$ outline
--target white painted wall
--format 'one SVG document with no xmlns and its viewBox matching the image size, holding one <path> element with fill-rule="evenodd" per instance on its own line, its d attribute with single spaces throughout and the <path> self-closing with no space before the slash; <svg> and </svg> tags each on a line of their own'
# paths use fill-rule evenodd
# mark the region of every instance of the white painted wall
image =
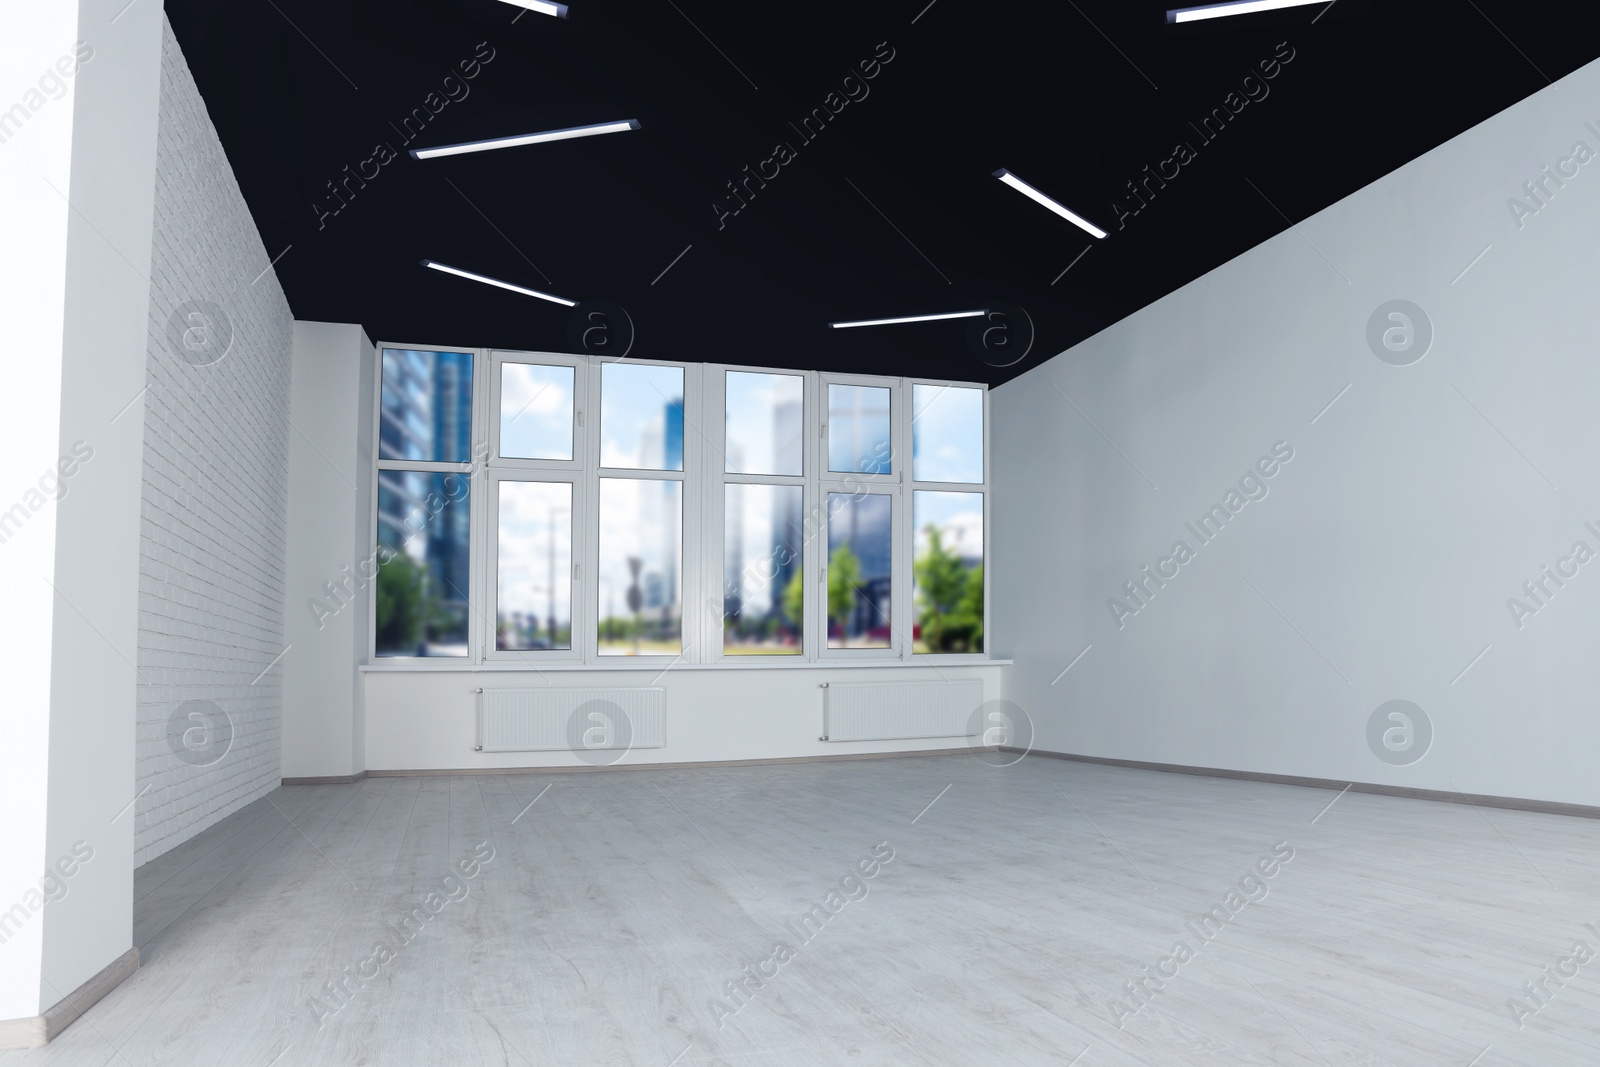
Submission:
<svg viewBox="0 0 1600 1067">
<path fill-rule="evenodd" d="M 743 669 L 676 667 L 670 670 L 490 671 L 369 670 L 362 673 L 366 691 L 367 769 L 384 770 L 585 766 L 568 753 L 476 753 L 476 688 L 595 687 L 661 686 L 667 690 L 666 746 L 653 749 L 634 749 L 619 764 L 640 764 L 784 758 L 871 752 L 894 752 L 961 747 L 963 740 L 947 738 L 884 742 L 823 742 L 823 683 L 982 681 L 984 701 L 1000 700 L 1001 667 L 936 667 Z"/>
<path fill-rule="evenodd" d="M 964 677 L 982 678 L 987 701 L 1000 699 L 1000 667 L 782 667 L 763 669 L 673 667 L 669 670 L 562 668 L 543 671 L 382 665 L 363 669 L 370 626 L 367 590 L 342 598 L 329 590 L 371 556 L 372 422 L 376 353 L 360 327 L 348 324 L 301 322 L 295 324 L 286 604 L 286 639 L 282 773 L 287 778 L 344 777 L 367 770 L 422 770 L 583 765 L 574 756 L 558 753 L 476 753 L 475 688 L 551 686 L 587 687 L 660 685 L 667 690 L 667 748 L 634 750 L 625 763 L 693 762 L 955 747 L 955 739 L 845 744 L 822 742 L 821 683 L 829 681 L 940 681 Z M 330 616 L 326 605 L 347 603 Z"/>
<path fill-rule="evenodd" d="M 12 405 L 0 423 L 0 450 L 8 458 L 0 484 L 0 509 L 25 508 L 25 526 L 0 525 L 0 586 L 7 590 L 8 610 L 0 615 L 0 661 L 9 680 L 8 739 L 0 749 L 0 809 L 7 812 L 7 831 L 0 841 L 0 907 L 9 910 L 37 885 L 46 864 L 48 774 L 39 753 L 48 751 L 51 715 L 50 656 L 55 597 L 46 580 L 54 577 L 56 512 L 53 501 L 31 509 L 25 499 L 42 472 L 56 465 L 61 427 L 61 382 L 70 208 L 62 195 L 71 189 L 72 99 L 51 100 L 41 93 L 37 112 L 23 103 L 24 89 L 36 88 L 33 79 L 6 79 L 0 109 L 25 108 L 21 126 L 0 126 L 0 196 L 8 206 L 7 241 L 34 250 L 30 256 L 0 256 L 0 304 L 18 350 L 36 357 L 12 361 L 9 388 L 32 402 Z M 61 57 L 72 55 L 79 15 L 74 5 L 9 6 L 0 15 L 0 71 L 44 73 Z M 0 1019 L 28 1017 L 40 1011 L 43 923 L 30 907 L 20 924 L 0 923 Z"/>
<path fill-rule="evenodd" d="M 133 775 L 141 402 L 161 37 L 160 7 L 131 10 L 114 22 L 120 3 L 11 5 L 0 14 L 0 69 L 9 73 L 0 95 L 0 193 L 7 206 L 6 246 L 21 253 L 0 259 L 0 298 L 16 358 L 8 369 L 9 410 L 0 427 L 4 458 L 0 508 L 15 519 L 0 547 L 0 579 L 8 601 L 0 641 L 8 689 L 7 738 L 0 750 L 0 795 L 7 827 L 0 839 L 0 1019 L 29 1018 L 52 1006 L 131 947 Z M 45 475 L 80 442 L 94 450 L 93 462 L 71 464 L 65 493 Z M 47 871 L 64 872 L 49 904 L 39 889 Z M 87 864 L 72 858 L 78 842 L 93 852 Z"/>
<path fill-rule="evenodd" d="M 372 469 L 371 403 L 376 352 L 359 325 L 296 321 L 294 328 L 292 417 L 297 430 L 290 443 L 289 545 L 286 578 L 286 638 L 291 650 L 284 661 L 283 773 L 289 777 L 344 777 L 365 770 L 362 704 L 365 697 L 356 668 L 365 654 L 369 625 L 368 597 L 347 595 L 339 612 L 313 611 L 307 602 L 342 603 L 326 591 L 324 583 L 340 584 L 369 554 Z"/>
<path fill-rule="evenodd" d="M 139 701 L 138 788 L 145 791 L 136 806 L 137 862 L 145 863 L 279 785 L 282 670 L 270 665 L 284 650 L 284 593 L 292 315 L 183 54 L 168 24 L 163 27 L 160 127 L 155 170 L 155 233 L 150 265 L 143 483 L 144 502 L 139 569 Z M 231 724 L 232 739 L 224 754 L 218 736 L 190 735 L 214 748 L 190 762 L 176 758 L 169 741 L 169 721 L 192 701 L 210 701 Z"/>
<path fill-rule="evenodd" d="M 1015 657 L 1006 690 L 1039 724 L 1039 747 L 1080 754 L 1600 805 L 1593 759 L 1599 745 L 1600 562 L 1589 563 L 1519 628 L 1506 602 L 1580 540 L 1599 553 L 1600 475 L 1600 361 L 1595 358 L 1593 289 L 1600 274 L 1600 160 L 1586 164 L 1520 226 L 1507 202 L 1581 142 L 1600 153 L 1600 65 L 1590 65 L 994 392 L 993 592 L 996 654 Z M 1380 362 L 1365 337 L 1370 314 L 1397 297 L 1422 306 L 1437 332 L 1427 357 L 1409 367 Z M 1380 762 L 1365 739 L 1369 716 L 1391 698 L 1415 701 L 1434 724 L 1432 751 L 1408 767 Z M 1295 457 L 1206 546 L 1185 529 L 1280 440 Z M 1182 539 L 1198 552 L 1121 629 L 1106 602 Z M 1296 178 L 1253 176 L 1268 190 Z"/>
</svg>

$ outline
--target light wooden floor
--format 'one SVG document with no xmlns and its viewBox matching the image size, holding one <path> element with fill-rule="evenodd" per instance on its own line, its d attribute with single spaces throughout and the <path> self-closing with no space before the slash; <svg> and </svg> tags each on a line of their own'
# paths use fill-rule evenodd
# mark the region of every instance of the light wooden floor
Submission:
<svg viewBox="0 0 1600 1067">
<path fill-rule="evenodd" d="M 282 789 L 137 872 L 137 936 L 145 966 L 46 1049 L 5 1054 L 4 1065 L 198 1065 L 389 1064 L 892 1065 L 1455 1065 L 1600 1065 L 1600 957 L 1592 961 L 1519 1030 L 1504 1003 L 1583 940 L 1597 951 L 1600 822 L 1347 793 L 1322 815 L 1332 792 L 1030 759 L 1003 771 L 968 756 L 747 768 L 408 779 Z M 307 998 L 396 935 L 390 926 L 482 840 L 497 850 L 479 877 L 320 1030 Z M 1213 942 L 1203 944 L 1183 924 L 1219 903 L 1259 858 L 1286 840 L 1296 854 Z M 884 840 L 897 857 L 807 945 L 784 930 Z M 706 1003 L 783 938 L 797 953 L 720 1031 Z M 1195 956 L 1119 1030 L 1107 1003 L 1184 939 Z"/>
</svg>

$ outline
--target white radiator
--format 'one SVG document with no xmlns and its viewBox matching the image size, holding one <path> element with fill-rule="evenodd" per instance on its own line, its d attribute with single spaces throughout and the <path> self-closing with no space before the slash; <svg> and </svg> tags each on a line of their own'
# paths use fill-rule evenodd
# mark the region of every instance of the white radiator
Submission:
<svg viewBox="0 0 1600 1067">
<path fill-rule="evenodd" d="M 477 749 L 486 752 L 601 750 L 635 748 L 662 748 L 665 743 L 665 716 L 666 694 L 664 688 L 568 688 L 549 687 L 536 689 L 486 689 L 479 691 Z"/>
<path fill-rule="evenodd" d="M 828 684 L 824 689 L 824 725 L 822 741 L 851 741 L 973 736 L 976 732 L 974 715 L 982 702 L 982 683 L 976 679 L 951 682 L 921 683 L 868 683 Z"/>
</svg>

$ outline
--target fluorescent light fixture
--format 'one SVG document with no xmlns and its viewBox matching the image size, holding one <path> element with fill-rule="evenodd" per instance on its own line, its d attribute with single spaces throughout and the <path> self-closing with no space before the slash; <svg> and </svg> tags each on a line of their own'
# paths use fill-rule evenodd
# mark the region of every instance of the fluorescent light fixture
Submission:
<svg viewBox="0 0 1600 1067">
<path fill-rule="evenodd" d="M 501 1 L 527 10 L 566 19 L 568 11 L 567 5 L 539 0 L 503 0 Z"/>
<path fill-rule="evenodd" d="M 1003 168 L 994 172 L 994 176 L 1013 188 L 1069 221 L 1098 239 L 1106 237 L 1107 232 L 1091 223 L 1020 179 Z"/>
<path fill-rule="evenodd" d="M 1231 0 L 1231 2 L 1181 9 L 1168 10 L 1167 14 L 1169 22 L 1180 24 L 1230 16 L 1256 13 L 1305 6 L 1330 4 L 1333 0 Z"/>
<path fill-rule="evenodd" d="M 977 310 L 904 317 L 868 320 L 848 321 L 829 323 L 830 327 L 836 329 L 914 323 L 943 320 L 981 317 L 987 313 L 986 309 Z"/>
<path fill-rule="evenodd" d="M 466 271 L 430 260 L 425 259 L 420 261 L 423 266 L 470 280 L 498 287 L 521 294 L 569 307 L 576 307 L 576 302 L 485 276 Z"/>
<path fill-rule="evenodd" d="M 411 150 L 410 154 L 418 160 L 571 139 L 639 129 L 641 124 L 635 119 L 619 121 L 492 139 L 428 148 Z"/>
</svg>

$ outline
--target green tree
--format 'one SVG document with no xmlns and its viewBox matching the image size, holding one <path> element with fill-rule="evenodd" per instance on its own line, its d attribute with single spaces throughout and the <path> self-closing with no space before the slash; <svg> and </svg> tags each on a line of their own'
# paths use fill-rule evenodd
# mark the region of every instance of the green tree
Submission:
<svg viewBox="0 0 1600 1067">
<path fill-rule="evenodd" d="M 984 566 L 980 564 L 968 573 L 966 588 L 956 613 L 963 627 L 969 634 L 969 646 L 967 651 L 978 652 L 983 651 L 984 625 Z"/>
<path fill-rule="evenodd" d="M 425 628 L 427 640 L 445 643 L 465 643 L 467 630 L 464 594 L 460 601 L 461 607 L 454 607 L 445 594 L 449 589 L 448 584 L 436 581 L 433 572 L 422 566 Z"/>
<path fill-rule="evenodd" d="M 376 646 L 381 650 L 414 650 L 421 640 L 424 615 L 425 572 L 407 553 L 399 552 L 379 567 L 376 590 Z"/>
<path fill-rule="evenodd" d="M 849 546 L 841 546 L 833 551 L 829 559 L 827 578 L 829 619 L 837 623 L 843 632 L 854 608 L 861 579 L 860 563 Z"/>
<path fill-rule="evenodd" d="M 782 593 L 782 612 L 796 630 L 803 628 L 804 584 L 802 575 L 798 567 Z"/>
<path fill-rule="evenodd" d="M 928 538 L 927 547 L 914 563 L 917 591 L 921 600 L 919 618 L 922 637 L 932 651 L 950 651 L 957 637 L 964 635 L 955 631 L 971 630 L 955 617 L 967 591 L 968 573 L 959 556 L 949 552 L 943 546 L 940 531 L 931 524 L 924 528 Z"/>
<path fill-rule="evenodd" d="M 638 634 L 640 630 L 637 620 L 627 617 L 610 616 L 600 622 L 599 630 L 601 641 L 616 642 L 624 641 Z"/>
</svg>

